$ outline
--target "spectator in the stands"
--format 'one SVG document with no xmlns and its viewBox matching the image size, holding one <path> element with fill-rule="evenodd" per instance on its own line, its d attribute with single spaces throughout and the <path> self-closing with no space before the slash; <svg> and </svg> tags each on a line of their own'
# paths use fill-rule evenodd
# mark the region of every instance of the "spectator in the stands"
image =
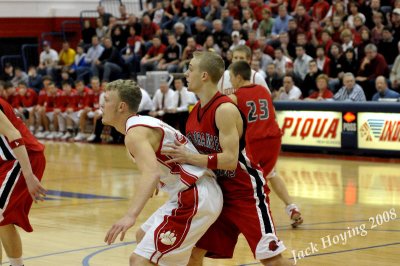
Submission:
<svg viewBox="0 0 400 266">
<path fill-rule="evenodd" d="M 274 18 L 272 18 L 270 9 L 267 8 L 262 10 L 262 19 L 259 24 L 258 31 L 261 36 L 264 36 L 269 38 L 271 34 L 273 25 L 274 23 Z"/>
<path fill-rule="evenodd" d="M 279 7 L 279 10 L 278 15 L 275 19 L 274 24 L 272 28 L 272 38 L 276 39 L 282 32 L 287 32 L 288 30 L 288 23 L 291 18 L 292 20 L 292 17 L 291 16 L 287 14 L 287 9 L 285 5 L 283 4 L 282 3 Z"/>
<path fill-rule="evenodd" d="M 377 52 L 377 48 L 374 44 L 370 44 L 365 47 L 365 56 L 361 63 L 358 75 L 356 79 L 364 89 L 365 94 L 367 98 L 367 100 L 371 100 L 372 96 L 375 92 L 375 78 L 380 75 L 388 77 L 389 73 L 389 69 L 385 59 L 382 55 Z"/>
<path fill-rule="evenodd" d="M 76 51 L 74 49 L 70 48 L 70 46 L 68 42 L 64 41 L 62 45 L 62 48 L 59 54 L 58 68 L 64 68 L 68 69 L 71 67 L 75 60 Z"/>
<path fill-rule="evenodd" d="M 273 99 L 276 98 L 278 90 L 283 86 L 283 80 L 281 76 L 279 75 L 278 74 L 276 70 L 275 64 L 271 63 L 267 65 L 266 70 L 266 74 L 267 76 L 265 80 L 271 92 Z"/>
<path fill-rule="evenodd" d="M 351 72 L 354 76 L 355 75 L 358 73 L 359 65 L 358 60 L 357 62 L 355 51 L 353 48 L 350 48 L 346 50 L 344 56 L 343 55 L 340 61 L 342 69 L 342 70 L 339 74 L 339 78 L 342 78 L 343 73 Z"/>
<path fill-rule="evenodd" d="M 316 81 L 317 91 L 315 91 L 308 96 L 305 100 L 312 101 L 319 101 L 327 99 L 331 99 L 333 97 L 333 93 L 329 90 L 328 86 L 329 78 L 328 76 L 324 74 L 320 74 L 316 79 Z"/>
<path fill-rule="evenodd" d="M 344 86 L 334 95 L 333 100 L 338 101 L 350 101 L 359 102 L 366 101 L 366 97 L 364 93 L 363 89 L 360 85 L 356 84 L 355 76 L 351 73 L 345 73 L 343 77 L 343 82 Z"/>
<path fill-rule="evenodd" d="M 316 58 L 315 60 L 317 64 L 318 69 L 324 73 L 324 74 L 329 75 L 330 71 L 330 58 L 325 54 L 325 50 L 324 46 L 320 45 L 321 46 L 317 46 L 316 51 Z"/>
<path fill-rule="evenodd" d="M 283 85 L 279 90 L 277 94 L 276 100 L 300 100 L 302 96 L 301 90 L 296 86 L 295 87 L 294 81 L 292 76 L 288 74 L 284 76 L 283 81 Z"/>
<path fill-rule="evenodd" d="M 397 7 L 393 10 L 392 15 L 392 26 L 394 34 L 395 35 L 393 35 L 396 42 L 400 41 L 400 8 L 398 7 Z"/>
<path fill-rule="evenodd" d="M 322 71 L 318 69 L 317 63 L 315 60 L 311 60 L 308 64 L 309 67 L 308 72 L 305 77 L 301 87 L 302 94 L 304 97 L 308 97 L 310 95 L 314 92 L 318 90 L 316 82 L 317 77 L 322 74 Z"/>
<path fill-rule="evenodd" d="M 156 36 L 154 36 L 151 48 L 148 51 L 145 56 L 141 59 L 141 63 L 140 67 L 141 69 L 141 73 L 144 74 L 148 71 L 153 71 L 157 69 L 157 66 L 159 62 L 163 57 L 165 53 L 166 47 L 165 45 L 161 43 L 161 41 L 160 37 Z"/>
<path fill-rule="evenodd" d="M 89 74 L 89 70 L 90 64 L 85 61 L 87 55 L 84 51 L 84 43 L 82 43 L 77 46 L 77 52 L 75 56 L 74 62 L 71 66 L 69 70 L 69 72 L 71 75 L 75 75 L 76 79 L 80 80 L 83 79 L 84 75 L 85 74 L 80 74 L 82 73 L 81 69 L 86 70 L 88 71 L 85 73 Z M 79 73 L 80 75 L 76 74 Z"/>
<path fill-rule="evenodd" d="M 221 12 L 221 20 L 223 25 L 223 29 L 225 33 L 229 35 L 231 34 L 233 29 L 232 30 L 233 24 L 233 18 L 230 14 L 229 9 L 225 8 L 223 8 Z"/>
<path fill-rule="evenodd" d="M 341 59 L 342 53 L 342 48 L 340 44 L 338 43 L 334 43 L 331 45 L 330 54 L 330 72 L 329 76 L 330 78 L 329 85 L 330 89 L 334 92 L 336 92 L 341 82 L 339 75 L 342 71 Z"/>
<path fill-rule="evenodd" d="M 105 37 L 108 31 L 108 27 L 104 25 L 103 19 L 101 18 L 97 18 L 96 21 L 96 27 L 95 32 L 96 30 L 96 36 L 101 40 Z"/>
<path fill-rule="evenodd" d="M 388 88 L 388 85 L 385 77 L 383 76 L 378 76 L 375 81 L 375 85 L 376 89 L 377 92 L 373 95 L 372 100 L 373 101 L 379 101 L 383 99 L 400 99 L 400 95 L 399 93 Z"/>
<path fill-rule="evenodd" d="M 105 9 L 105 7 L 101 5 L 100 4 L 97 8 L 97 13 L 98 11 L 99 16 L 103 21 L 103 25 L 107 26 L 109 25 L 109 21 L 112 16 L 111 14 L 106 12 Z"/>
<path fill-rule="evenodd" d="M 330 8 L 330 4 L 327 1 L 323 0 L 318 0 L 312 7 L 312 17 L 314 20 L 319 22 L 320 21 L 324 19 L 328 12 Z"/>
<path fill-rule="evenodd" d="M 161 30 L 159 26 L 156 23 L 152 22 L 150 17 L 148 14 L 144 14 L 142 18 L 142 23 L 141 36 L 145 42 L 146 43 L 146 47 L 148 48 L 152 45 L 151 41 L 152 41 L 154 36 L 160 36 L 161 32 Z"/>
<path fill-rule="evenodd" d="M 243 40 L 247 40 L 248 39 L 248 35 L 246 30 L 242 28 L 242 25 L 239 20 L 235 19 L 233 22 L 232 27 L 232 34 L 235 31 L 239 32 L 240 35 Z"/>
<path fill-rule="evenodd" d="M 296 19 L 298 28 L 304 32 L 308 32 L 309 30 L 311 19 L 311 18 L 307 12 L 305 7 L 304 5 L 300 3 L 295 11 L 295 13 L 294 18 Z"/>
<path fill-rule="evenodd" d="M 176 38 L 174 34 L 169 34 L 168 37 L 168 44 L 169 44 L 166 48 L 162 58 L 159 62 L 157 66 L 158 71 L 159 70 L 165 70 L 169 72 L 169 73 L 173 73 L 177 72 L 179 62 L 181 58 L 182 54 L 182 48 L 180 44 L 178 44 Z"/>
<path fill-rule="evenodd" d="M 12 80 L 11 81 L 13 85 L 13 86 L 18 87 L 18 84 L 21 82 L 23 82 L 27 84 L 29 79 L 28 75 L 19 67 L 15 67 L 15 74 Z"/>
<path fill-rule="evenodd" d="M 230 47 L 230 50 L 234 50 L 235 48 L 236 47 L 240 45 L 245 45 L 246 41 L 244 40 L 239 32 L 240 31 L 233 31 L 231 35 L 232 41 L 232 43 Z"/>
<path fill-rule="evenodd" d="M 175 92 L 171 89 L 170 89 L 167 81 L 161 81 L 160 86 L 160 87 L 155 93 L 153 99 L 153 109 L 149 114 L 154 117 L 158 117 L 158 118 L 162 119 L 167 110 L 171 109 L 173 108 L 174 96 Z"/>
<path fill-rule="evenodd" d="M 112 29 L 111 33 L 111 37 L 113 45 L 119 51 L 126 47 L 128 36 L 127 32 L 124 30 L 123 29 L 121 25 L 117 25 Z"/>
<path fill-rule="evenodd" d="M 385 26 L 382 32 L 382 39 L 377 46 L 378 48 L 378 52 L 383 55 L 384 59 L 385 58 L 386 62 L 389 66 L 393 65 L 395 58 L 396 52 L 398 51 L 397 47 L 397 43 L 394 39 L 392 33 L 392 28 Z"/>
<path fill-rule="evenodd" d="M 96 29 L 91 26 L 91 22 L 89 19 L 85 19 L 83 23 L 83 28 L 81 32 L 82 40 L 84 44 L 89 45 L 91 44 L 92 37 L 96 35 Z"/>
<path fill-rule="evenodd" d="M 206 20 L 210 22 L 215 21 L 213 20 L 219 19 L 221 18 L 221 14 L 222 10 L 221 4 L 219 0 L 210 0 L 210 2 L 207 8 L 208 8 L 208 12 L 205 17 Z"/>
<path fill-rule="evenodd" d="M 39 93 L 43 85 L 42 84 L 42 76 L 39 74 L 37 72 L 36 66 L 33 66 L 33 65 L 29 67 L 28 72 L 28 87 L 29 87 L 35 90 L 36 93 Z"/>
<path fill-rule="evenodd" d="M 248 31 L 253 31 L 257 30 L 258 26 L 258 24 L 257 20 L 256 20 L 252 9 L 250 8 L 244 8 L 246 9 L 242 9 L 242 28 Z"/>
<path fill-rule="evenodd" d="M 296 45 L 300 45 L 304 47 L 305 53 L 311 57 L 314 58 L 316 54 L 316 50 L 315 46 L 310 43 L 307 38 L 306 34 L 302 32 L 301 32 L 297 34 L 296 41 Z M 297 58 L 297 54 L 296 52 L 296 56 Z"/>
<path fill-rule="evenodd" d="M 286 74 L 286 67 L 287 63 L 292 63 L 292 60 L 284 54 L 282 48 L 279 47 L 275 49 L 274 56 L 275 57 L 274 64 L 276 68 L 276 73 L 277 71 L 278 75 L 283 76 Z"/>
<path fill-rule="evenodd" d="M 300 31 L 299 31 L 296 20 L 293 18 L 289 20 L 288 27 L 288 31 L 287 31 L 289 38 L 289 42 L 294 43 L 298 42 L 297 41 L 297 37 Z"/>
<path fill-rule="evenodd" d="M 173 28 L 174 28 L 174 32 L 178 43 L 184 48 L 187 46 L 187 39 L 189 36 L 187 32 L 185 30 L 185 26 L 183 23 L 179 22 L 175 24 Z"/>
<path fill-rule="evenodd" d="M 373 21 L 375 26 L 372 28 L 371 33 L 371 42 L 375 44 L 376 45 L 380 44 L 379 43 L 382 39 L 382 33 L 385 26 L 383 23 L 383 14 L 379 12 L 374 12 L 373 15 Z"/>
<path fill-rule="evenodd" d="M 350 29 L 346 29 L 341 32 L 340 36 L 342 43 L 342 51 L 345 51 L 350 48 L 355 48 L 355 46 L 353 42 L 353 34 Z"/>
<path fill-rule="evenodd" d="M 359 4 L 355 1 L 349 3 L 349 14 L 350 14 L 347 18 L 347 22 L 350 28 L 354 28 L 354 20 L 355 16 L 360 16 L 364 24 L 366 20 L 366 19 L 364 15 L 363 14 L 359 12 Z"/>
<path fill-rule="evenodd" d="M 100 44 L 99 37 L 95 36 L 93 36 L 92 39 L 92 46 L 89 48 L 85 58 L 85 62 L 90 65 L 94 66 L 98 59 L 102 54 L 104 50 L 104 47 Z M 86 69 L 82 69 L 78 70 L 77 68 L 77 76 L 81 75 L 83 72 L 87 71 Z"/>
<path fill-rule="evenodd" d="M 203 50 L 206 51 L 211 51 L 215 52 L 219 54 L 221 54 L 221 50 L 219 46 L 215 43 L 214 39 L 215 38 L 211 35 L 207 37 L 206 41 L 203 46 Z"/>
<path fill-rule="evenodd" d="M 113 46 L 110 38 L 106 37 L 104 40 L 104 46 L 105 48 L 100 57 L 97 59 L 92 67 L 93 76 L 101 77 L 100 76 L 101 73 L 103 77 L 102 80 L 109 82 L 112 74 L 121 74 L 123 70 L 122 66 L 123 66 L 121 57 L 118 50 Z"/>
<path fill-rule="evenodd" d="M 226 33 L 223 28 L 223 24 L 221 20 L 218 19 L 213 21 L 213 30 L 212 35 L 214 39 L 214 42 L 220 47 L 222 47 L 222 42 L 223 38 L 228 36 L 230 35 Z"/>
<path fill-rule="evenodd" d="M 126 6 L 124 4 L 120 4 L 119 9 L 119 16 L 118 20 L 119 20 L 121 24 L 126 24 L 129 16 L 127 10 L 126 11 Z"/>
<path fill-rule="evenodd" d="M 208 28 L 207 23 L 206 21 L 202 19 L 198 19 L 195 23 L 196 34 L 195 37 L 196 43 L 200 44 L 204 44 L 204 43 L 206 40 L 207 36 L 211 35 L 211 31 Z"/>
<path fill-rule="evenodd" d="M 40 53 L 39 64 L 38 70 L 40 74 L 45 75 L 50 75 L 54 77 L 54 68 L 57 66 L 59 58 L 57 51 L 53 49 L 51 49 L 50 44 L 48 41 L 44 41 L 42 44 L 44 50 Z"/>
<path fill-rule="evenodd" d="M 0 80 L 5 81 L 11 81 L 14 77 L 14 67 L 11 63 L 7 62 L 5 64 L 3 68 L 3 72 L 0 77 Z"/>
<path fill-rule="evenodd" d="M 310 61 L 313 60 L 312 57 L 306 54 L 304 46 L 300 45 L 296 45 L 296 58 L 294 62 L 294 70 L 295 74 L 301 78 L 303 81 L 308 71 Z"/>
<path fill-rule="evenodd" d="M 390 76 L 390 80 L 392 88 L 397 89 L 399 88 L 400 82 L 400 42 L 398 42 L 397 47 L 398 54 L 391 70 Z"/>
<path fill-rule="evenodd" d="M 129 71 L 131 78 L 136 78 L 136 74 L 140 72 L 140 61 L 143 55 L 144 51 L 144 42 L 141 36 L 136 34 L 136 30 L 134 26 L 130 25 L 132 26 L 127 27 L 129 28 L 129 32 L 130 34 L 127 40 L 126 48 L 124 53 L 122 56 L 125 62 L 128 66 Z"/>
<path fill-rule="evenodd" d="M 192 59 L 194 51 L 200 51 L 202 50 L 202 46 L 201 45 L 196 43 L 195 39 L 193 37 L 189 37 L 187 40 L 187 46 L 184 48 L 181 60 L 179 64 L 179 68 L 178 72 L 184 72 L 187 70 L 187 66 L 191 59 Z"/>
<path fill-rule="evenodd" d="M 177 129 L 181 131 L 184 135 L 185 133 L 186 122 L 189 114 L 189 107 L 196 104 L 197 100 L 196 96 L 193 92 L 189 92 L 185 86 L 184 88 L 184 83 L 182 78 L 175 78 L 174 83 L 175 91 L 173 97 L 172 104 L 171 108 L 166 110 L 166 114 L 164 116 L 164 121 L 172 126 Z"/>
</svg>

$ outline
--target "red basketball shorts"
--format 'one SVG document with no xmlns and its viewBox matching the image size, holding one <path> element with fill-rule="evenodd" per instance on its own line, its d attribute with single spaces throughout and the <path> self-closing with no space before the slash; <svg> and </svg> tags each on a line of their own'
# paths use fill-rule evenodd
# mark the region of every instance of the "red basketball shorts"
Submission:
<svg viewBox="0 0 400 266">
<path fill-rule="evenodd" d="M 281 148 L 281 138 L 279 137 L 277 138 L 268 138 L 257 140 L 252 141 L 249 143 L 247 143 L 246 150 L 251 154 L 253 158 L 255 163 L 258 163 L 263 170 L 264 174 L 264 177 L 268 177 L 273 170 L 277 161 Z"/>
<path fill-rule="evenodd" d="M 11 161 L 4 161 L 0 162 L 0 226 L 11 224 L 17 225 L 29 233 L 33 231 L 28 218 L 28 215 L 33 201 L 27 187 L 19 162 L 16 159 Z M 29 157 L 33 173 L 41 181 L 44 172 L 46 161 L 43 152 L 29 153 Z"/>
</svg>

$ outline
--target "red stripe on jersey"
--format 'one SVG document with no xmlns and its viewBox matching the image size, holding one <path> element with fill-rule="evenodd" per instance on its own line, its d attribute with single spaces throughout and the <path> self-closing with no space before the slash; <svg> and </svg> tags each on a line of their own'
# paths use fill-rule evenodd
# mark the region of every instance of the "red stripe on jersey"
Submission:
<svg viewBox="0 0 400 266">
<path fill-rule="evenodd" d="M 178 197 L 178 208 L 174 209 L 170 215 L 165 215 L 162 223 L 155 229 L 154 235 L 155 251 L 149 259 L 154 263 L 158 263 L 162 256 L 171 251 L 180 247 L 190 230 L 192 218 L 196 215 L 198 208 L 198 190 L 196 184 L 186 190 L 179 192 Z M 175 239 L 170 238 L 173 232 Z M 154 256 L 159 253 L 162 254 L 158 257 Z M 169 235 L 170 239 L 166 239 L 168 233 Z M 170 241 L 168 244 L 165 240 Z"/>
</svg>

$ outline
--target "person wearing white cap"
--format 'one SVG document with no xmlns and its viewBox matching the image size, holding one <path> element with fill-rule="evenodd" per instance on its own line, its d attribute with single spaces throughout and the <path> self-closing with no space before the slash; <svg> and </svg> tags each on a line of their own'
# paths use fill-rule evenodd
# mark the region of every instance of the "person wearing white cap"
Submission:
<svg viewBox="0 0 400 266">
<path fill-rule="evenodd" d="M 234 50 L 237 46 L 241 45 L 245 45 L 245 40 L 242 39 L 240 35 L 239 31 L 233 31 L 231 34 L 232 41 L 232 45 L 230 46 L 230 50 Z"/>
</svg>

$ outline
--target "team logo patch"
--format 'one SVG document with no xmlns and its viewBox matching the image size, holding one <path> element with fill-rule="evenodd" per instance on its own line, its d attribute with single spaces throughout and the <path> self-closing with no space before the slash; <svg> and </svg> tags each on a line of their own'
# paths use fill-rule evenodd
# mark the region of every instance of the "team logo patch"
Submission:
<svg viewBox="0 0 400 266">
<path fill-rule="evenodd" d="M 163 243 L 165 245 L 172 245 L 174 244 L 176 240 L 176 236 L 173 232 L 169 231 L 160 234 L 159 238 L 162 244 Z"/>
<path fill-rule="evenodd" d="M 271 241 L 269 244 L 269 248 L 272 252 L 273 251 L 277 250 L 279 246 L 278 245 L 276 242 L 277 241 Z"/>
</svg>

